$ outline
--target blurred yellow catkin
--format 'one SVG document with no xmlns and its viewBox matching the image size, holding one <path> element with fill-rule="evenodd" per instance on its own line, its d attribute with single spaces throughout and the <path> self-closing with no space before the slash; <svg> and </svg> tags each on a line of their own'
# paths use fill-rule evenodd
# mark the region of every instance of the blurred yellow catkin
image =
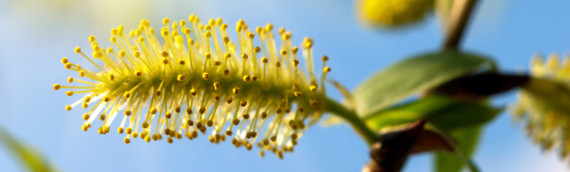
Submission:
<svg viewBox="0 0 570 172">
<path fill-rule="evenodd" d="M 196 15 L 190 15 L 189 20 L 171 21 L 167 18 L 163 19 L 162 28 L 155 30 L 148 20 L 143 19 L 138 27 L 127 32 L 122 25 L 111 30 L 112 35 L 109 39 L 115 46 L 103 49 L 93 35 L 88 38 L 92 46 L 91 56 L 85 55 L 86 50 L 77 47 L 74 52 L 85 58 L 98 70 L 93 71 L 73 63 L 65 56 L 61 61 L 65 67 L 78 73 L 79 78 L 68 77 L 69 85 L 54 84 L 54 90 L 69 89 L 65 93 L 69 96 L 83 94 L 79 100 L 65 107 L 68 111 L 77 106 L 90 110 L 82 116 L 85 121 L 81 128 L 86 131 L 100 118 L 102 124 L 97 133 L 104 134 L 109 132 L 111 123 L 118 117 L 120 121 L 117 132 L 127 134 L 124 143 L 130 143 L 132 138 L 140 138 L 147 142 L 161 140 L 165 135 L 168 143 L 185 136 L 190 140 L 198 137 L 199 133 L 206 134 L 209 129 L 209 140 L 213 143 L 224 142 L 227 136 L 235 146 L 251 150 L 255 142 L 261 149 L 260 155 L 264 155 L 264 151 L 270 151 L 282 158 L 284 152 L 291 152 L 308 126 L 321 117 L 324 100 L 324 82 L 326 75 L 331 69 L 325 64 L 329 57 L 323 56 L 323 66 L 321 72 L 313 70 L 313 39 L 305 38 L 300 47 L 294 46 L 291 41 L 292 33 L 282 28 L 278 30 L 278 35 L 273 33 L 273 24 L 268 24 L 251 31 L 245 21 L 239 20 L 236 25 L 237 40 L 230 40 L 228 33 L 228 26 L 220 18 L 208 20 L 204 25 Z M 308 73 L 301 68 L 298 58 L 298 51 L 302 52 Z M 94 61 L 102 61 L 104 65 L 99 65 Z M 319 79 L 316 75 L 317 72 L 323 74 Z M 79 86 L 69 86 L 78 82 Z M 277 46 L 278 40 L 282 45 Z"/>
<path fill-rule="evenodd" d="M 569 158 L 568 154 L 570 150 L 570 58 L 566 58 L 561 61 L 558 54 L 552 53 L 545 62 L 539 55 L 533 57 L 530 66 L 531 74 L 533 78 L 528 85 L 523 88 L 518 94 L 518 101 L 513 107 L 512 111 L 515 118 L 525 123 L 527 132 L 531 139 L 542 146 L 543 149 L 548 150 L 557 148 L 560 149 L 560 156 L 564 158 Z"/>
<path fill-rule="evenodd" d="M 419 21 L 426 16 L 429 12 L 433 10 L 434 4 L 434 0 L 358 0 L 357 5 L 356 12 L 358 13 L 357 15 L 361 21 L 367 25 L 371 26 L 390 27 L 397 27 L 412 23 Z"/>
</svg>

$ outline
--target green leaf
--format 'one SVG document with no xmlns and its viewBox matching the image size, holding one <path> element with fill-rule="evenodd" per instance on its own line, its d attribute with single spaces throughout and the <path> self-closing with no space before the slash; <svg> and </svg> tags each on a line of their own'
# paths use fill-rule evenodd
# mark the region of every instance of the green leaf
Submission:
<svg viewBox="0 0 570 172">
<path fill-rule="evenodd" d="M 434 157 L 434 171 L 439 172 L 460 172 L 465 165 L 466 161 L 468 163 L 468 167 L 472 172 L 479 171 L 478 169 L 470 159 L 474 152 L 478 144 L 481 134 L 482 129 L 481 124 L 480 126 L 476 126 L 455 130 L 450 133 L 451 137 L 457 142 L 457 148 L 456 153 L 437 152 Z"/>
<path fill-rule="evenodd" d="M 39 172 L 45 172 L 58 171 L 55 167 L 48 163 L 48 161 L 32 148 L 25 145 L 25 144 L 13 137 L 11 135 L 1 128 L 0 129 L 0 145 L 4 146 L 7 150 L 11 152 L 18 157 L 22 164 L 27 166 L 30 171 Z"/>
<path fill-rule="evenodd" d="M 453 51 L 443 51 L 439 52 L 424 54 L 407 59 L 388 68 L 374 75 L 359 86 L 354 92 L 353 96 L 355 103 L 357 113 L 361 116 L 366 117 L 375 113 L 404 99 L 417 92 L 424 91 L 463 75 L 469 74 L 481 70 L 485 67 L 491 68 L 494 66 L 494 62 L 488 58 L 478 55 Z"/>
<path fill-rule="evenodd" d="M 444 96 L 434 94 L 413 102 L 387 109 L 379 112 L 364 119 L 368 126 L 375 130 L 380 130 L 384 127 L 410 123 L 418 120 L 425 119 L 430 123 L 435 125 L 440 129 L 447 131 L 453 130 L 459 128 L 477 125 L 485 123 L 493 119 L 501 110 L 494 108 L 486 103 L 482 102 L 476 102 L 464 100 L 458 100 Z"/>
</svg>

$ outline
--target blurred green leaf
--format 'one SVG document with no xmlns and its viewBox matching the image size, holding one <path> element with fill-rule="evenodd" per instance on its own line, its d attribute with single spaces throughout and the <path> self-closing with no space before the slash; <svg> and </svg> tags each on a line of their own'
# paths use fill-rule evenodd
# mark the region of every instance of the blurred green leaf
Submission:
<svg viewBox="0 0 570 172">
<path fill-rule="evenodd" d="M 479 171 L 475 165 L 470 159 L 474 152 L 478 144 L 481 134 L 482 129 L 481 125 L 478 126 L 476 126 L 465 128 L 455 130 L 450 133 L 451 137 L 457 142 L 457 147 L 459 152 L 453 153 L 439 152 L 435 153 L 434 160 L 434 171 L 439 172 L 460 172 L 464 166 L 467 161 L 468 167 L 472 172 Z"/>
<path fill-rule="evenodd" d="M 485 123 L 493 119 L 501 110 L 501 109 L 494 108 L 487 104 L 482 102 L 478 102 L 463 100 L 459 100 L 435 94 L 433 94 L 413 102 L 401 105 L 384 110 L 365 119 L 368 126 L 375 130 L 379 130 L 387 126 L 397 125 L 409 123 L 422 119 L 426 119 L 430 123 L 445 131 L 450 131 L 459 128 L 477 125 Z"/>
<path fill-rule="evenodd" d="M 22 163 L 22 164 L 27 166 L 30 171 L 39 172 L 48 172 L 57 171 L 55 167 L 48 163 L 48 161 L 37 152 L 20 141 L 13 137 L 2 128 L 0 128 L 0 145 L 4 146 L 6 150 L 7 150 L 13 153 L 13 155 L 17 156 Z"/>
<path fill-rule="evenodd" d="M 439 52 L 424 54 L 407 59 L 390 67 L 374 75 L 359 86 L 354 92 L 353 96 L 358 114 L 365 117 L 372 115 L 386 107 L 390 106 L 415 93 L 427 90 L 458 77 L 464 75 L 482 70 L 487 64 L 490 69 L 495 63 L 490 59 L 478 55 L 453 51 L 442 51 Z"/>
</svg>

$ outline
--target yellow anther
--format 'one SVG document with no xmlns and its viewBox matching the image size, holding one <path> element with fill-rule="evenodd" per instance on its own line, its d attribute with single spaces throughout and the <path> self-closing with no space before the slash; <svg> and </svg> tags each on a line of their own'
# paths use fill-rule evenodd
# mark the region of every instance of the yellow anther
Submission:
<svg viewBox="0 0 570 172">
<path fill-rule="evenodd" d="M 278 29 L 278 33 L 281 34 L 283 34 L 285 32 L 285 28 L 282 27 Z"/>
<path fill-rule="evenodd" d="M 292 53 L 295 54 L 298 52 L 298 47 L 296 46 L 295 45 L 292 49 Z"/>
<path fill-rule="evenodd" d="M 189 115 L 191 115 L 193 112 L 191 107 L 187 107 L 186 109 L 186 113 Z"/>
<path fill-rule="evenodd" d="M 215 20 L 215 24 L 217 25 L 221 25 L 223 22 L 221 18 L 219 17 L 218 16 Z"/>
<path fill-rule="evenodd" d="M 155 90 L 154 94 L 156 94 L 154 95 L 158 97 L 161 96 L 161 92 L 162 94 L 161 90 Z"/>
<path fill-rule="evenodd" d="M 126 91 L 123 95 L 124 98 L 130 98 L 131 94 L 131 93 L 127 91 L 127 93 Z"/>
<path fill-rule="evenodd" d="M 318 104 L 319 103 L 315 100 L 311 100 L 310 103 L 310 104 L 312 107 L 316 107 Z"/>
<path fill-rule="evenodd" d="M 88 96 L 84 97 L 84 102 L 89 103 L 92 97 L 91 96 Z"/>
<path fill-rule="evenodd" d="M 215 90 L 219 90 L 220 88 L 220 83 L 218 82 L 214 82 L 213 85 Z"/>
<path fill-rule="evenodd" d="M 124 132 L 124 128 L 123 127 L 119 127 L 117 130 L 118 133 L 121 134 Z"/>
<path fill-rule="evenodd" d="M 223 24 L 222 23 L 221 28 L 223 31 L 227 30 L 228 26 L 227 24 Z"/>
<path fill-rule="evenodd" d="M 184 59 L 180 59 L 179 61 L 178 59 L 178 64 L 181 65 L 185 65 L 185 60 Z"/>
<path fill-rule="evenodd" d="M 73 108 L 69 105 L 66 105 L 65 107 L 66 111 L 69 111 Z"/>
<path fill-rule="evenodd" d="M 105 120 L 106 116 L 105 114 L 101 114 L 100 116 L 100 120 L 103 121 Z"/>
<path fill-rule="evenodd" d="M 261 51 L 261 48 L 258 46 L 257 45 L 254 49 L 255 52 L 258 53 Z"/>
<path fill-rule="evenodd" d="M 131 110 L 128 110 L 124 111 L 124 113 L 126 116 L 130 116 L 132 113 L 132 111 Z"/>
<path fill-rule="evenodd" d="M 112 99 L 108 96 L 105 96 L 103 99 L 104 102 L 108 102 Z"/>
<path fill-rule="evenodd" d="M 136 50 L 133 54 L 133 56 L 138 57 L 142 56 L 141 55 L 141 52 L 137 51 Z"/>
<path fill-rule="evenodd" d="M 242 53 L 241 58 L 245 60 L 246 59 L 248 58 L 248 55 L 244 53 Z"/>
<path fill-rule="evenodd" d="M 167 58 L 163 58 L 161 61 L 162 63 L 166 65 L 167 63 L 168 65 L 169 61 Z"/>
<path fill-rule="evenodd" d="M 281 49 L 280 52 L 281 55 L 283 56 L 287 55 L 287 51 L 285 49 Z"/>
<path fill-rule="evenodd" d="M 240 122 L 240 120 L 238 119 L 233 119 L 232 123 L 235 125 L 238 125 Z"/>
<path fill-rule="evenodd" d="M 277 61 L 275 65 L 278 69 L 281 65 L 281 62 L 279 61 L 278 62 Z"/>
<path fill-rule="evenodd" d="M 125 57 L 126 53 L 124 50 L 121 50 L 119 53 L 120 58 L 121 57 Z"/>
<path fill-rule="evenodd" d="M 177 77 L 177 81 L 183 81 L 185 78 L 186 77 L 182 74 L 179 74 Z"/>
<path fill-rule="evenodd" d="M 244 75 L 243 77 L 243 81 L 247 82 L 251 80 L 251 77 L 248 75 Z"/>
<path fill-rule="evenodd" d="M 89 127 L 88 125 L 82 125 L 82 129 L 83 131 L 87 131 Z"/>
<path fill-rule="evenodd" d="M 124 138 L 124 143 L 127 144 L 131 143 L 130 142 L 130 139 L 127 137 Z"/>
<path fill-rule="evenodd" d="M 170 20 L 169 18 L 164 18 L 163 21 L 162 21 L 164 25 L 165 25 L 169 24 Z"/>
<path fill-rule="evenodd" d="M 211 53 L 207 52 L 208 53 L 204 53 L 206 54 L 204 55 L 206 59 L 210 59 L 212 57 Z"/>
<path fill-rule="evenodd" d="M 101 58 L 102 57 L 102 53 L 98 51 L 94 51 L 92 54 L 93 57 L 96 58 Z"/>
<path fill-rule="evenodd" d="M 88 104 L 84 102 L 82 104 L 82 108 L 85 109 L 88 107 Z"/>
<path fill-rule="evenodd" d="M 317 90 L 317 86 L 315 85 L 311 85 L 310 87 L 309 85 L 309 90 L 314 92 L 315 91 Z"/>
<path fill-rule="evenodd" d="M 247 105 L 247 101 L 243 100 L 240 102 L 240 106 L 243 107 L 245 107 Z"/>
<path fill-rule="evenodd" d="M 204 36 L 207 38 L 210 38 L 212 35 L 210 31 L 207 31 Z"/>
<path fill-rule="evenodd" d="M 152 107 L 149 112 L 151 113 L 149 114 L 156 114 L 158 110 L 157 109 L 156 107 Z"/>
<path fill-rule="evenodd" d="M 162 51 L 164 52 L 161 52 L 161 56 L 164 57 L 168 57 L 169 55 L 170 54 L 166 51 Z"/>
<path fill-rule="evenodd" d="M 61 63 L 65 65 L 67 62 L 68 64 L 68 58 L 67 57 L 63 57 L 61 60 Z"/>
<path fill-rule="evenodd" d="M 88 113 L 84 113 L 86 114 L 83 114 L 82 118 L 85 120 L 87 120 L 91 117 L 90 116 Z"/>
<path fill-rule="evenodd" d="M 76 54 L 81 52 L 81 48 L 80 47 L 76 47 L 74 50 L 74 51 Z"/>
<path fill-rule="evenodd" d="M 256 27 L 255 31 L 257 31 L 255 32 L 259 34 L 263 31 L 261 27 Z"/>
<path fill-rule="evenodd" d="M 230 58 L 231 57 L 231 53 L 228 52 L 224 54 L 225 59 L 226 58 Z"/>
<path fill-rule="evenodd" d="M 68 62 L 63 66 L 67 69 L 71 69 L 71 68 L 73 64 L 69 62 Z"/>
<path fill-rule="evenodd" d="M 55 90 L 59 90 L 61 88 L 60 84 L 57 84 L 57 83 L 53 85 L 53 89 Z"/>
<path fill-rule="evenodd" d="M 232 92 L 237 95 L 238 94 L 239 94 L 240 89 L 237 87 L 236 87 L 232 89 Z"/>
<path fill-rule="evenodd" d="M 268 59 L 266 57 L 262 57 L 261 60 L 263 63 L 268 63 Z"/>
<path fill-rule="evenodd" d="M 271 32 L 273 28 L 273 25 L 270 23 L 268 23 L 265 27 L 265 29 L 267 32 Z"/>
<path fill-rule="evenodd" d="M 309 49 L 312 48 L 313 42 L 311 38 L 305 37 L 303 44 L 303 46 L 305 49 Z"/>
<path fill-rule="evenodd" d="M 143 37 L 139 37 L 138 40 L 139 43 L 143 43 L 145 40 L 145 38 Z"/>
<path fill-rule="evenodd" d="M 74 93 L 71 91 L 67 91 L 64 93 L 68 96 L 72 96 Z"/>
<path fill-rule="evenodd" d="M 226 100 L 227 103 L 230 104 L 232 103 L 233 99 L 232 97 L 228 97 Z"/>
<path fill-rule="evenodd" d="M 118 30 L 115 28 L 114 27 L 111 31 L 112 36 L 113 35 L 117 35 L 118 34 Z"/>
<path fill-rule="evenodd" d="M 130 127 L 126 128 L 126 134 L 132 134 L 132 129 L 133 128 Z"/>
<path fill-rule="evenodd" d="M 324 63 L 325 62 L 329 60 L 329 57 L 325 55 L 324 56 L 323 55 L 321 59 Z"/>
<path fill-rule="evenodd" d="M 190 92 L 190 93 L 194 98 L 197 94 L 197 91 L 195 89 L 191 89 Z"/>
<path fill-rule="evenodd" d="M 114 52 L 114 49 L 111 47 L 110 47 L 106 49 L 106 53 L 108 54 L 112 54 L 110 53 Z"/>
<path fill-rule="evenodd" d="M 294 63 L 294 65 L 296 68 L 299 64 L 300 63 L 299 60 L 295 59 L 293 65 Z"/>
<path fill-rule="evenodd" d="M 148 128 L 149 127 L 149 123 L 145 121 L 145 122 L 142 123 L 142 127 L 144 128 Z"/>
<path fill-rule="evenodd" d="M 205 107 L 201 106 L 203 107 L 200 107 L 198 112 L 201 114 L 204 114 L 206 110 Z"/>
<path fill-rule="evenodd" d="M 184 34 L 190 34 L 191 33 L 191 29 L 187 28 L 184 28 L 183 31 Z"/>
<path fill-rule="evenodd" d="M 80 77 L 84 77 L 85 75 L 85 71 L 81 70 L 78 72 L 78 76 Z"/>
<path fill-rule="evenodd" d="M 331 68 L 327 66 L 323 68 L 323 72 L 326 73 L 330 72 L 331 70 Z"/>
<path fill-rule="evenodd" d="M 134 72 L 135 76 L 139 77 L 142 76 L 142 72 L 140 71 L 136 71 Z"/>
<path fill-rule="evenodd" d="M 209 78 L 209 76 L 207 72 L 203 72 L 202 77 L 204 80 L 208 80 Z"/>
<path fill-rule="evenodd" d="M 111 73 L 109 75 L 108 73 L 108 78 L 111 82 L 112 81 L 115 79 L 115 75 Z"/>
<path fill-rule="evenodd" d="M 298 92 L 294 92 L 294 95 L 297 97 L 301 97 L 302 95 L 302 93 L 297 91 Z"/>
<path fill-rule="evenodd" d="M 249 38 L 251 39 L 255 38 L 255 34 L 251 32 L 249 32 L 248 35 Z"/>
</svg>

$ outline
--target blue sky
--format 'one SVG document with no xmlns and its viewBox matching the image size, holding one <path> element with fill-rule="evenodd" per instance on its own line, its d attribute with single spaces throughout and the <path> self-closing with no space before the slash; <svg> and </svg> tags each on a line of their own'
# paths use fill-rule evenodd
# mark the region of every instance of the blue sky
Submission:
<svg viewBox="0 0 570 172">
<path fill-rule="evenodd" d="M 18 1 L 0 0 L 0 98 L 0 126 L 39 150 L 63 171 L 227 171 L 358 171 L 369 159 L 366 144 L 346 125 L 326 128 L 314 126 L 308 130 L 292 154 L 286 154 L 284 161 L 272 156 L 258 158 L 257 153 L 235 148 L 229 144 L 212 145 L 204 138 L 191 141 L 179 141 L 171 145 L 162 142 L 148 144 L 138 140 L 128 145 L 122 143 L 122 136 L 113 133 L 102 136 L 93 131 L 85 132 L 80 130 L 82 113 L 78 111 L 65 112 L 64 106 L 76 100 L 52 90 L 51 84 L 64 82 L 67 77 L 75 74 L 63 69 L 59 60 L 64 56 L 79 59 L 72 51 L 75 46 L 88 47 L 87 36 L 92 35 L 107 39 L 111 28 L 123 23 L 128 28 L 136 27 L 141 18 L 147 18 L 154 24 L 158 24 L 164 16 L 175 20 L 185 19 L 192 13 L 199 15 L 202 19 L 221 17 L 232 26 L 239 19 L 245 19 L 250 26 L 259 26 L 271 22 L 277 27 L 284 27 L 293 32 L 293 41 L 299 44 L 306 35 L 315 39 L 315 55 L 327 54 L 331 59 L 329 65 L 334 69 L 329 78 L 337 80 L 349 88 L 354 88 L 362 81 L 375 72 L 407 56 L 438 49 L 442 40 L 440 28 L 435 18 L 431 17 L 418 26 L 400 31 L 373 30 L 360 26 L 355 16 L 354 1 L 301 0 L 281 1 L 233 1 L 229 0 L 197 1 L 168 0 L 163 2 L 126 0 L 118 2 L 112 0 L 86 1 L 56 0 L 22 0 Z M 504 71 L 511 72 L 526 68 L 531 55 L 535 53 L 566 52 L 570 49 L 570 15 L 567 11 L 570 1 L 558 0 L 541 1 L 525 0 L 487 0 L 480 3 L 471 26 L 466 33 L 462 47 L 466 50 L 479 52 L 495 58 Z M 543 152 L 527 139 L 520 126 L 513 122 L 508 113 L 503 113 L 486 128 L 475 160 L 484 171 L 565 171 L 568 166 L 556 157 L 556 152 Z M 431 156 L 426 154 L 412 157 L 405 167 L 405 171 L 431 171 Z M 19 171 L 23 170 L 8 152 L 0 147 L 0 165 L 3 171 Z M 514 91 L 494 98 L 495 105 L 507 105 L 516 99 Z M 340 94 L 333 89 L 327 89 L 332 98 L 341 99 Z M 111 44 L 101 41 L 105 48 Z"/>
</svg>

